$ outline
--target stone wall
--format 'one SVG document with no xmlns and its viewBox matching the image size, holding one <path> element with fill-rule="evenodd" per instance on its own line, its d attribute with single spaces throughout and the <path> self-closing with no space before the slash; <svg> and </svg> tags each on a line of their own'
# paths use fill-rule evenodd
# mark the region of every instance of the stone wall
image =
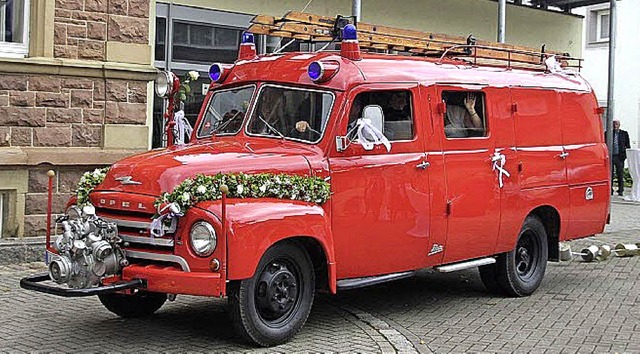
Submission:
<svg viewBox="0 0 640 354">
<path fill-rule="evenodd" d="M 106 41 L 115 42 L 145 44 L 149 44 L 149 0 L 55 0 L 54 38 L 54 56 L 60 58 L 84 59 L 106 61 Z"/>
<path fill-rule="evenodd" d="M 45 234 L 46 230 L 46 219 L 48 196 L 48 179 L 47 172 L 50 168 L 45 166 L 38 168 L 33 168 L 29 169 L 28 177 L 29 179 L 25 203 L 24 232 L 24 236 L 41 236 Z M 63 213 L 67 202 L 71 196 L 73 196 L 79 180 L 83 173 L 99 166 L 82 166 L 80 167 L 64 167 L 54 168 L 56 174 L 53 180 L 52 214 L 54 215 L 52 220 L 55 220 L 55 216 Z"/>
<path fill-rule="evenodd" d="M 0 79 L 0 146 L 29 147 L 102 147 L 102 136 L 104 124 L 122 124 L 145 125 L 147 118 L 147 82 L 110 79 L 98 79 L 43 75 L 15 75 L 1 74 Z"/>
</svg>

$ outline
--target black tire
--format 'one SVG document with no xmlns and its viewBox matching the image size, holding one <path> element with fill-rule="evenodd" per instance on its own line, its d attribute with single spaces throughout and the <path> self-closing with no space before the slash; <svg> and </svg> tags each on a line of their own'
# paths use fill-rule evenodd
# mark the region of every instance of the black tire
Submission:
<svg viewBox="0 0 640 354">
<path fill-rule="evenodd" d="M 115 293 L 98 295 L 100 302 L 111 312 L 123 318 L 136 318 L 149 316 L 156 312 L 159 308 L 160 309 L 167 299 L 166 294 L 139 291 L 132 295 L 117 294 Z"/>
<path fill-rule="evenodd" d="M 231 282 L 228 288 L 228 297 L 231 317 L 237 332 L 248 341 L 264 347 L 281 344 L 289 340 L 299 331 L 306 321 L 311 309 L 315 292 L 315 276 L 311 260 L 306 251 L 295 243 L 288 242 L 275 245 L 265 252 L 252 278 Z"/>
<path fill-rule="evenodd" d="M 536 216 L 528 216 L 521 229 L 515 249 L 511 251 L 497 256 L 497 263 L 479 268 L 480 276 L 486 288 L 493 293 L 517 297 L 529 296 L 538 288 L 545 274 L 548 256 L 548 247 L 546 231 L 541 221 Z"/>
</svg>

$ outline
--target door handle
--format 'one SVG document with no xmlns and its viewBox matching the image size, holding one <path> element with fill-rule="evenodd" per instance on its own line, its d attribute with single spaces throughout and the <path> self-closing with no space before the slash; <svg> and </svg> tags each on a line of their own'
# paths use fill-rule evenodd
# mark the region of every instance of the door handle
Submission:
<svg viewBox="0 0 640 354">
<path fill-rule="evenodd" d="M 430 164 L 428 161 L 423 161 L 423 162 L 415 166 L 418 168 L 424 170 L 431 165 Z"/>
<path fill-rule="evenodd" d="M 565 151 L 564 151 L 560 154 L 556 156 L 560 157 L 562 159 L 566 159 L 569 155 L 569 153 Z"/>
</svg>

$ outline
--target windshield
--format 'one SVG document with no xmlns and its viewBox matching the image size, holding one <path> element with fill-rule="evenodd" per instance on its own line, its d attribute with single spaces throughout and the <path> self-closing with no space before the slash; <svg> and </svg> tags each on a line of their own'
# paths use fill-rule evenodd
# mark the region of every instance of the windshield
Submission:
<svg viewBox="0 0 640 354">
<path fill-rule="evenodd" d="M 247 132 L 251 134 L 297 140 L 316 144 L 322 138 L 332 106 L 334 98 L 332 93 L 305 89 L 280 87 L 267 85 L 260 90 L 253 113 L 247 127 Z"/>
<path fill-rule="evenodd" d="M 248 107 L 255 89 L 255 85 L 252 85 L 218 91 L 213 94 L 210 100 L 199 128 L 197 136 L 199 138 L 210 136 L 213 134 L 236 134 L 240 130 Z"/>
</svg>

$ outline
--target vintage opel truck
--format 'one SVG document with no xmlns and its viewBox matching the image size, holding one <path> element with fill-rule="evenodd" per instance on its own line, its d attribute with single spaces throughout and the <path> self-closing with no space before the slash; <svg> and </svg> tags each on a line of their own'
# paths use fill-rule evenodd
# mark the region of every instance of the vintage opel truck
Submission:
<svg viewBox="0 0 640 354">
<path fill-rule="evenodd" d="M 211 85 L 189 143 L 151 151 L 121 160 L 106 170 L 87 174 L 82 182 L 91 187 L 69 202 L 67 214 L 57 219 L 62 231 L 50 246 L 49 274 L 22 279 L 22 287 L 64 296 L 98 295 L 105 308 L 122 317 L 148 316 L 178 294 L 229 298 L 230 314 L 238 333 L 256 345 L 269 346 L 288 341 L 306 322 L 317 290 L 331 293 L 412 276 L 417 269 L 432 268 L 443 273 L 477 266 L 488 291 L 509 296 L 528 296 L 540 286 L 548 260 L 558 260 L 558 243 L 602 232 L 609 215 L 609 160 L 596 99 L 589 83 L 550 56 L 545 68 L 517 68 L 510 60 L 523 52 L 502 52 L 500 65 L 448 57 L 411 56 L 360 52 L 357 29 L 350 24 L 342 27 L 340 51 L 279 53 L 257 56 L 252 34 L 244 34 L 237 63 L 211 65 Z M 173 76 L 164 72 L 156 82 L 158 94 L 170 95 L 177 85 Z M 470 43 L 463 50 L 491 50 Z"/>
</svg>

